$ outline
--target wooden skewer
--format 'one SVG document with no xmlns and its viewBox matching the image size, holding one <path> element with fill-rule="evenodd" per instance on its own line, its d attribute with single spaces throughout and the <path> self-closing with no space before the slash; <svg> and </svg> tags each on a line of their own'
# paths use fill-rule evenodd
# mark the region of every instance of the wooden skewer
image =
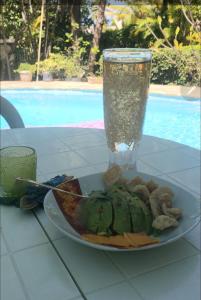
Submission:
<svg viewBox="0 0 201 300">
<path fill-rule="evenodd" d="M 86 195 L 82 195 L 67 191 L 64 190 L 59 188 L 55 187 L 45 184 L 43 184 L 33 180 L 30 180 L 19 177 L 17 177 L 16 180 L 19 181 L 26 182 L 36 186 L 39 186 L 47 188 L 53 190 L 61 192 L 74 196 L 76 196 L 84 198 L 88 198 L 88 196 Z M 66 182 L 68 182 L 72 180 L 74 179 L 72 179 L 68 180 L 67 178 Z"/>
</svg>

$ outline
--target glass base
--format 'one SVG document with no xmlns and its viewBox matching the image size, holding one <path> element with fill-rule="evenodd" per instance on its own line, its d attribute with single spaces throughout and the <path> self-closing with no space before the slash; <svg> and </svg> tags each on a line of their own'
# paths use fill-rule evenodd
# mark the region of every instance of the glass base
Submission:
<svg viewBox="0 0 201 300">
<path fill-rule="evenodd" d="M 119 151 L 111 152 L 113 151 L 109 150 L 109 168 L 115 165 L 118 165 L 122 170 L 123 171 L 129 170 L 131 169 L 136 170 L 137 153 L 138 147 L 136 147 L 136 148 L 132 150 Z"/>
</svg>

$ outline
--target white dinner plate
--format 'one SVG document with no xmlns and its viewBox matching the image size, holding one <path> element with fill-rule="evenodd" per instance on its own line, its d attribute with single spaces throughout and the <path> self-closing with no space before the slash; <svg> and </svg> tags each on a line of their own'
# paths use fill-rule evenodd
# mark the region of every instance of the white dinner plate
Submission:
<svg viewBox="0 0 201 300">
<path fill-rule="evenodd" d="M 136 176 L 141 176 L 144 180 L 148 180 L 152 179 L 161 186 L 169 186 L 174 193 L 173 206 L 177 207 L 182 209 L 183 216 L 181 220 L 179 220 L 179 226 L 175 228 L 160 234 L 160 243 L 150 245 L 138 248 L 134 248 L 124 249 L 107 246 L 91 243 L 82 239 L 78 232 L 76 232 L 63 215 L 63 214 L 58 205 L 52 191 L 49 191 L 46 195 L 44 201 L 44 209 L 47 216 L 52 223 L 62 232 L 69 237 L 78 242 L 87 246 L 102 250 L 123 252 L 124 251 L 137 251 L 141 250 L 154 248 L 162 246 L 172 242 L 180 238 L 193 229 L 200 221 L 200 201 L 193 196 L 192 194 L 178 186 L 171 183 L 163 180 L 157 177 L 152 176 L 142 173 L 132 171 L 128 171 L 123 174 L 125 178 L 131 179 Z M 103 190 L 104 186 L 102 180 L 102 173 L 98 173 L 83 177 L 79 179 L 80 186 L 83 194 L 91 192 L 93 190 Z"/>
</svg>

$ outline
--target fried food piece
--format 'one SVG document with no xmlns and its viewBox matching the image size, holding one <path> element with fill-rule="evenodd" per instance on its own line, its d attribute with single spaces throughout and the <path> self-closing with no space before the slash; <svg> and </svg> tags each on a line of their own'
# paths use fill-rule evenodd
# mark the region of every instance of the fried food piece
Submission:
<svg viewBox="0 0 201 300">
<path fill-rule="evenodd" d="M 174 195 L 172 191 L 169 187 L 159 187 L 152 192 L 149 199 L 153 216 L 156 217 L 163 214 L 162 209 L 162 205 L 163 207 L 164 203 L 167 208 L 171 208 L 172 206 L 172 199 Z"/>
<path fill-rule="evenodd" d="M 158 216 L 154 221 L 153 220 L 152 227 L 159 230 L 163 230 L 171 227 L 177 227 L 178 225 L 178 223 L 176 219 L 172 217 L 164 215 L 162 215 Z"/>
<path fill-rule="evenodd" d="M 142 201 L 143 199 L 143 202 L 147 204 L 149 203 L 149 199 L 150 193 L 148 189 L 145 185 L 139 184 L 138 185 L 132 186 L 129 187 L 129 189 L 130 191 L 135 193 Z"/>
<path fill-rule="evenodd" d="M 174 207 L 170 208 L 167 208 L 165 204 L 162 205 L 162 210 L 165 216 L 166 215 L 170 217 L 172 217 L 176 219 L 180 219 L 182 215 L 182 209 Z"/>
<path fill-rule="evenodd" d="M 115 183 L 122 185 L 128 185 L 129 181 L 128 179 L 121 177 L 117 180 L 117 182 Z"/>
<path fill-rule="evenodd" d="M 129 183 L 130 186 L 143 185 L 145 185 L 145 183 L 143 179 L 139 176 L 137 176 L 133 178 Z"/>
<path fill-rule="evenodd" d="M 83 234 L 81 237 L 85 240 L 92 243 L 106 245 L 121 248 L 136 248 L 152 244 L 158 243 L 161 241 L 158 239 L 156 239 L 149 236 L 143 233 L 125 233 L 122 235 L 117 235 L 108 237 L 106 236 L 102 236 L 91 234 Z"/>
<path fill-rule="evenodd" d="M 114 166 L 110 168 L 105 172 L 103 176 L 103 180 L 106 186 L 108 187 L 114 184 L 115 183 L 121 178 L 122 172 L 120 167 L 116 165 L 114 165 Z"/>
<path fill-rule="evenodd" d="M 159 184 L 155 183 L 152 179 L 146 182 L 146 186 L 148 189 L 151 194 L 157 187 L 158 189 L 158 185 Z"/>
</svg>

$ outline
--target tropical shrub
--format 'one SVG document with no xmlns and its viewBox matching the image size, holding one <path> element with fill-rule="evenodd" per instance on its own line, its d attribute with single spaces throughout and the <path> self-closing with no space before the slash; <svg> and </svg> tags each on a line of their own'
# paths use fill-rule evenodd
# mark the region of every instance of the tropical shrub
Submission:
<svg viewBox="0 0 201 300">
<path fill-rule="evenodd" d="M 40 73 L 45 72 L 43 71 L 48 71 L 54 74 L 54 77 L 61 79 L 67 78 L 68 79 L 73 78 L 71 77 L 76 77 L 80 78 L 82 76 L 84 72 L 78 60 L 75 56 L 71 55 L 72 56 L 67 56 L 63 54 L 59 53 L 51 53 L 49 57 L 39 63 L 39 69 Z"/>
<path fill-rule="evenodd" d="M 68 57 L 66 57 L 66 62 L 64 70 L 64 74 L 67 79 L 70 79 L 74 77 L 81 78 L 84 74 L 85 72 L 82 66 L 81 66 L 76 58 L 72 56 Z"/>
<path fill-rule="evenodd" d="M 158 84 L 171 84 L 191 86 L 200 86 L 200 56 L 201 52 L 199 47 L 190 47 L 186 46 L 179 49 L 167 48 L 161 48 L 154 51 L 153 50 L 152 71 L 151 82 Z"/>
</svg>

